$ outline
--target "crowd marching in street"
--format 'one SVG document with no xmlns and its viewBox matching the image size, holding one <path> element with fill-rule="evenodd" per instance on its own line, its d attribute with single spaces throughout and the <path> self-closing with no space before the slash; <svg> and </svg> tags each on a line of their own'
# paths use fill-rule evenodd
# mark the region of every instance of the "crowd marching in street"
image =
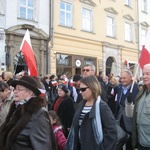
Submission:
<svg viewBox="0 0 150 150">
<path fill-rule="evenodd" d="M 96 67 L 92 64 L 86 64 L 82 69 L 82 74 L 76 74 L 69 78 L 67 74 L 55 75 L 56 74 L 41 76 L 40 77 L 30 76 L 27 71 L 22 71 L 14 75 L 12 72 L 6 71 L 0 75 L 0 150 L 132 150 L 136 149 L 141 150 L 150 150 L 150 70 L 150 63 L 143 66 L 141 79 L 135 79 L 135 78 L 130 70 L 123 70 L 119 76 L 114 76 L 113 74 L 105 75 L 102 71 L 96 76 Z M 123 136 L 119 140 L 119 133 L 116 126 L 120 126 L 127 135 L 126 140 Z"/>
</svg>

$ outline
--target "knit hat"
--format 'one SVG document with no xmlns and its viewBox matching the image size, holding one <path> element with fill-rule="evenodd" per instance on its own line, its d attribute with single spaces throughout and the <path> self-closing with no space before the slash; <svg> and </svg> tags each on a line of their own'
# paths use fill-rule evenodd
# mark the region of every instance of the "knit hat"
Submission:
<svg viewBox="0 0 150 150">
<path fill-rule="evenodd" d="M 15 87 L 17 86 L 15 85 L 21 85 L 29 89 L 35 93 L 36 96 L 37 94 L 37 96 L 41 94 L 40 90 L 38 89 L 39 85 L 38 81 L 34 78 L 30 76 L 24 76 L 18 80 L 13 80 L 11 83 L 12 86 Z"/>
<path fill-rule="evenodd" d="M 68 87 L 67 89 L 66 85 L 62 84 L 60 84 L 59 83 L 58 88 L 62 89 L 65 93 L 68 93 Z"/>
</svg>

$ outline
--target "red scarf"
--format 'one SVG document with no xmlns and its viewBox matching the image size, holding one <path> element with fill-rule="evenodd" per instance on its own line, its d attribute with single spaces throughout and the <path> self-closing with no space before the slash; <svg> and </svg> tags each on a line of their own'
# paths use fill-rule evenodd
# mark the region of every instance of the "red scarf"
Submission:
<svg viewBox="0 0 150 150">
<path fill-rule="evenodd" d="M 53 108 L 56 113 L 57 111 L 59 106 L 62 101 L 63 98 L 61 97 L 59 97 L 56 101 Z"/>
</svg>

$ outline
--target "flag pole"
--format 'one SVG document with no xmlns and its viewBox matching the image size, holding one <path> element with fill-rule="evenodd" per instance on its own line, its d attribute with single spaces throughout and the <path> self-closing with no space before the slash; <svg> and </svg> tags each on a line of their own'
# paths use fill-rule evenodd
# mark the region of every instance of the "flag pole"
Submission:
<svg viewBox="0 0 150 150">
<path fill-rule="evenodd" d="M 136 67 L 135 73 L 134 74 L 134 78 L 131 86 L 130 93 L 132 93 L 133 87 L 135 82 L 135 78 L 136 79 L 139 67 L 139 62 Z"/>
</svg>

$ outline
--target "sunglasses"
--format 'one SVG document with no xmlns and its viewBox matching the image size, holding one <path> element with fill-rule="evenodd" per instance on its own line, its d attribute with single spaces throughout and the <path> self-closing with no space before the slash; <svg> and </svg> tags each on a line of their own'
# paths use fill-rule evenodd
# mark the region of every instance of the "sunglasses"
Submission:
<svg viewBox="0 0 150 150">
<path fill-rule="evenodd" d="M 82 92 L 86 91 L 87 88 L 88 88 L 90 87 L 85 87 L 86 88 L 81 88 L 78 90 Z"/>
<path fill-rule="evenodd" d="M 91 70 L 88 69 L 83 69 L 82 72 L 86 72 L 84 71 L 88 72 Z"/>
</svg>

